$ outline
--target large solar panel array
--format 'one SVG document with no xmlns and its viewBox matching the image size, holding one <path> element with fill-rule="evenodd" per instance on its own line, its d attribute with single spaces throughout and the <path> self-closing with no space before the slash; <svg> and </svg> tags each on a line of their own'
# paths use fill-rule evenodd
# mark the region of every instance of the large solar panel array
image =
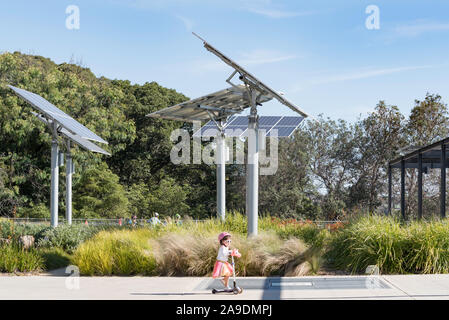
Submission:
<svg viewBox="0 0 449 320">
<path fill-rule="evenodd" d="M 52 120 L 56 121 L 58 123 L 63 127 L 73 134 L 77 134 L 82 138 L 106 144 L 109 143 L 97 135 L 65 113 L 49 102 L 45 99 L 38 95 L 22 89 L 9 85 L 10 88 L 18 95 Z"/>
<path fill-rule="evenodd" d="M 271 136 L 271 132 L 274 134 L 273 130 L 277 130 L 277 137 L 290 137 L 304 119 L 304 117 L 290 116 L 259 116 L 259 130 L 265 130 L 267 136 Z M 228 124 L 225 128 L 225 135 L 229 137 L 248 137 L 248 116 L 233 116 L 228 120 Z M 208 121 L 201 129 L 194 133 L 193 137 L 214 137 L 220 132 L 213 121 Z"/>
</svg>

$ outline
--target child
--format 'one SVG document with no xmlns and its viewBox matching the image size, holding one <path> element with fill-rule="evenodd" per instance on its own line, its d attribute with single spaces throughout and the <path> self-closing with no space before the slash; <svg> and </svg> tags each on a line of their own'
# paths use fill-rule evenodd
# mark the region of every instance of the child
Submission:
<svg viewBox="0 0 449 320">
<path fill-rule="evenodd" d="M 232 289 L 228 286 L 229 278 L 233 274 L 233 269 L 231 265 L 228 261 L 229 255 L 240 257 L 241 255 L 239 254 L 237 249 L 230 250 L 231 236 L 228 232 L 223 232 L 219 234 L 218 238 L 220 245 L 219 252 L 218 250 L 217 260 L 215 264 L 212 277 L 214 278 L 223 277 L 222 281 L 225 287 L 225 289 L 231 291 Z"/>
</svg>

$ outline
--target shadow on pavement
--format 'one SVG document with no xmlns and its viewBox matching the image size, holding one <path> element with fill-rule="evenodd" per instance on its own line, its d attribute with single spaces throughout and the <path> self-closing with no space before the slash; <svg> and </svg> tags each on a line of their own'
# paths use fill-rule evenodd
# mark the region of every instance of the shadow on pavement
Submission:
<svg viewBox="0 0 449 320">
<path fill-rule="evenodd" d="M 212 293 L 181 293 L 177 292 L 175 293 L 129 293 L 132 295 L 146 295 L 163 296 L 180 295 L 208 295 Z"/>
<path fill-rule="evenodd" d="M 271 286 L 271 281 L 274 279 L 272 278 L 266 278 L 263 291 L 262 300 L 280 300 L 281 298 L 281 287 L 275 288 Z M 280 277 L 279 280 L 281 279 Z"/>
</svg>

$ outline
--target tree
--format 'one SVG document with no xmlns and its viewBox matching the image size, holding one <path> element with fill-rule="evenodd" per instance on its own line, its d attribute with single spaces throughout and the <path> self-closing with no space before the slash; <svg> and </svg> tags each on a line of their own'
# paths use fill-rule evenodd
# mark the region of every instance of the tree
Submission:
<svg viewBox="0 0 449 320">
<path fill-rule="evenodd" d="M 410 114 L 406 127 L 409 145 L 417 147 L 424 146 L 436 142 L 449 136 L 449 120 L 447 106 L 442 100 L 441 95 L 427 93 L 423 101 L 415 100 L 415 105 Z M 423 216 L 429 216 L 439 211 L 438 201 L 439 195 L 439 183 L 440 175 L 439 170 L 429 170 L 428 174 L 424 175 L 423 180 Z M 417 209 L 417 199 L 416 195 L 417 189 L 417 170 L 413 170 L 407 169 L 407 183 L 406 188 L 409 192 L 406 196 L 406 212 L 407 216 L 412 216 L 416 215 Z"/>
<path fill-rule="evenodd" d="M 347 188 L 353 181 L 353 164 L 357 156 L 355 143 L 357 136 L 353 126 L 345 121 L 341 119 L 337 121 L 325 119 L 320 115 L 317 121 L 308 121 L 304 129 L 303 139 L 307 140 L 307 149 L 309 160 L 309 167 L 312 174 L 312 180 L 320 194 L 319 201 L 325 204 L 326 210 L 323 210 L 323 218 L 330 220 L 340 217 L 344 214 L 345 201 L 347 198 Z"/>
<path fill-rule="evenodd" d="M 404 124 L 404 117 L 396 106 L 386 105 L 384 101 L 380 101 L 377 105 L 374 112 L 371 112 L 368 117 L 358 122 L 355 129 L 358 137 L 355 141 L 359 156 L 355 159 L 353 171 L 355 178 L 355 182 L 350 188 L 348 203 L 349 207 L 357 207 L 366 209 L 371 213 L 382 204 L 382 196 L 385 199 L 386 184 L 388 168 L 388 162 L 398 155 L 398 150 L 403 147 L 406 143 L 403 130 Z"/>
<path fill-rule="evenodd" d="M 74 217 L 84 217 L 82 218 L 93 217 L 116 218 L 129 216 L 129 209 L 128 211 L 129 202 L 125 195 L 125 191 L 122 185 L 119 184 L 119 177 L 112 172 L 105 164 L 87 169 L 82 173 L 80 181 L 74 185 L 73 192 L 73 199 Z"/>
</svg>

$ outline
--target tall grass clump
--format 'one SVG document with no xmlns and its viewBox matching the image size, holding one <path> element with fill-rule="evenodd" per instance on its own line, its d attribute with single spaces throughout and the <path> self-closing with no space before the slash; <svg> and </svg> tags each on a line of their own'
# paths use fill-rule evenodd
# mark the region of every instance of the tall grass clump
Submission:
<svg viewBox="0 0 449 320">
<path fill-rule="evenodd" d="M 0 272 L 14 273 L 15 272 L 25 272 L 40 271 L 44 269 L 44 261 L 38 252 L 34 249 L 30 249 L 26 250 L 20 246 L 14 244 L 8 245 L 3 243 L 0 247 Z"/>
<path fill-rule="evenodd" d="M 328 263 L 334 268 L 350 271 L 354 273 L 363 272 L 368 265 L 378 265 L 382 273 L 396 274 L 417 273 L 449 273 L 449 224 L 446 220 L 429 222 L 417 221 L 406 224 L 393 217 L 368 216 L 356 220 L 349 225 L 335 233 L 330 242 L 326 256 Z"/>
<path fill-rule="evenodd" d="M 409 237 L 410 237 L 408 253 L 405 259 L 407 263 L 406 271 L 412 273 L 422 273 L 426 274 L 435 273 L 449 273 L 449 223 L 446 219 L 440 221 L 436 220 L 425 223 L 421 222 L 413 222 L 409 225 L 408 230 Z"/>
<path fill-rule="evenodd" d="M 91 239 L 86 241 L 80 245 L 73 255 L 72 259 L 73 263 L 79 267 L 81 274 L 88 275 L 153 275 L 156 267 L 156 261 L 153 254 L 152 247 L 150 243 L 151 231 L 144 229 L 138 229 L 136 230 L 126 230 L 102 231 L 96 235 Z"/>
</svg>

